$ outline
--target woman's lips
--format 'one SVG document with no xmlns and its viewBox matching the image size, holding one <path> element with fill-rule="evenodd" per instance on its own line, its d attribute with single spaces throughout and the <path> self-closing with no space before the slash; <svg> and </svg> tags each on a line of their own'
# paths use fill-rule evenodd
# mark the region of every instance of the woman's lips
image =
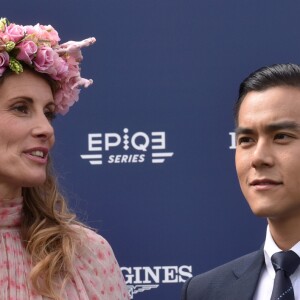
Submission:
<svg viewBox="0 0 300 300">
<path fill-rule="evenodd" d="M 33 161 L 43 164 L 45 164 L 47 163 L 48 153 L 48 149 L 43 147 L 37 147 L 29 149 L 25 151 L 24 150 L 24 154 L 26 155 L 26 157 Z"/>
</svg>

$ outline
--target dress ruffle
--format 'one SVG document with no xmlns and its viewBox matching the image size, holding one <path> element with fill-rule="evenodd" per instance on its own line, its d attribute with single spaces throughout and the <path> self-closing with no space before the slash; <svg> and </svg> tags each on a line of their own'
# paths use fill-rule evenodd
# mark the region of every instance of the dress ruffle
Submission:
<svg viewBox="0 0 300 300">
<path fill-rule="evenodd" d="M 91 230 L 81 227 L 77 230 L 82 230 L 83 234 L 82 243 L 74 261 L 74 268 L 75 272 L 73 280 L 68 282 L 62 293 L 62 298 L 67 300 L 128 300 L 129 298 L 124 279 L 112 249 L 107 241 L 102 237 Z M 44 300 L 48 298 L 36 294 L 30 284 L 28 278 L 31 268 L 30 258 L 24 247 L 19 231 L 19 227 L 21 219 L 22 203 L 22 198 L 11 200 L 0 200 L 0 300 Z"/>
</svg>

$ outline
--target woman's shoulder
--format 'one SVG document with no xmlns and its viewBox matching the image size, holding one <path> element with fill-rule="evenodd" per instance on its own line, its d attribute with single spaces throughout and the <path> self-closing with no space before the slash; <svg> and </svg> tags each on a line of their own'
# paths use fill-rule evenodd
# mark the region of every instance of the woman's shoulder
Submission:
<svg viewBox="0 0 300 300">
<path fill-rule="evenodd" d="M 92 285 L 89 289 L 89 294 L 91 289 L 95 291 L 100 291 L 103 296 L 105 292 L 110 297 L 107 299 L 128 299 L 128 293 L 122 273 L 111 246 L 107 240 L 99 234 L 93 230 L 79 225 L 74 225 L 73 228 L 80 237 L 76 252 L 74 264 L 77 273 L 81 279 L 84 286 L 87 284 Z"/>
<path fill-rule="evenodd" d="M 109 242 L 103 236 L 99 234 L 94 230 L 90 228 L 78 225 L 73 225 L 73 229 L 75 230 L 79 237 L 79 246 L 78 248 L 82 250 L 85 249 L 95 253 L 96 254 L 100 257 L 100 253 L 104 253 L 106 251 L 107 255 L 109 255 L 109 256 L 114 253 L 111 246 Z"/>
</svg>

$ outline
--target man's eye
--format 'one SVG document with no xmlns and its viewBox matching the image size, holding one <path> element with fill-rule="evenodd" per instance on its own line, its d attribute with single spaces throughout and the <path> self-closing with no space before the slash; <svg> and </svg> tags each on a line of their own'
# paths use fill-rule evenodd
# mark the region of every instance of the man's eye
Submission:
<svg viewBox="0 0 300 300">
<path fill-rule="evenodd" d="M 287 136 L 289 135 L 282 133 L 278 133 L 280 134 L 276 134 L 274 138 L 275 139 L 286 139 L 290 137 L 291 136 Z"/>
<path fill-rule="evenodd" d="M 274 139 L 275 140 L 279 143 L 287 143 L 294 139 L 295 138 L 294 135 L 290 134 L 282 133 L 277 133 L 279 134 L 275 134 Z"/>
<path fill-rule="evenodd" d="M 241 137 L 239 138 L 238 139 L 238 145 L 247 144 L 253 141 L 252 140 L 250 137 Z"/>
</svg>

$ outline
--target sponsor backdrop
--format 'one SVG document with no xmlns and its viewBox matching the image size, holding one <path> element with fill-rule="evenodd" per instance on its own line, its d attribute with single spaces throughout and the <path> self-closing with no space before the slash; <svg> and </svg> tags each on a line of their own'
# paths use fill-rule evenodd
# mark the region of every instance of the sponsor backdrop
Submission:
<svg viewBox="0 0 300 300">
<path fill-rule="evenodd" d="M 101 0 L 1 1 L 1 15 L 21 24 L 52 24 L 59 31 L 63 41 L 81 39 L 91 36 L 97 37 L 97 43 L 89 49 L 84 49 L 83 76 L 94 79 L 94 86 L 81 92 L 81 98 L 68 115 L 55 119 L 56 144 L 53 154 L 60 181 L 72 207 L 83 221 L 95 228 L 111 243 L 124 274 L 133 300 L 155 300 L 178 299 L 182 283 L 190 276 L 207 270 L 236 257 L 258 248 L 264 240 L 265 222 L 252 215 L 240 191 L 235 172 L 234 161 L 234 125 L 232 119 L 232 107 L 236 97 L 239 83 L 249 72 L 263 65 L 281 62 L 300 62 L 300 2 L 293 0 L 226 0 Z"/>
</svg>

